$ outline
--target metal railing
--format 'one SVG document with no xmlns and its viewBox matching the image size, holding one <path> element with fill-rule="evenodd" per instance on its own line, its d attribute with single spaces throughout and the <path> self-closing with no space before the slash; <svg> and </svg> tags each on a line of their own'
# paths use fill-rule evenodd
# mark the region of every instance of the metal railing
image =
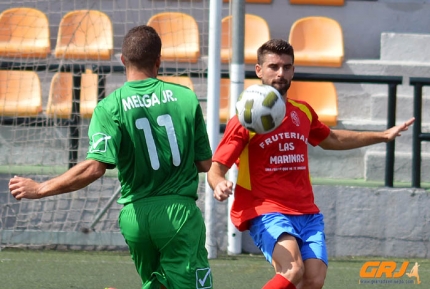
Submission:
<svg viewBox="0 0 430 289">
<path fill-rule="evenodd" d="M 412 156 L 412 187 L 417 188 L 421 188 L 421 141 L 430 141 L 430 133 L 422 133 L 422 90 L 423 86 L 430 86 L 430 78 L 417 78 L 413 77 L 415 78 L 410 78 L 410 85 L 414 86 L 413 109 L 413 113 L 415 118 L 415 122 L 413 128 Z"/>
</svg>

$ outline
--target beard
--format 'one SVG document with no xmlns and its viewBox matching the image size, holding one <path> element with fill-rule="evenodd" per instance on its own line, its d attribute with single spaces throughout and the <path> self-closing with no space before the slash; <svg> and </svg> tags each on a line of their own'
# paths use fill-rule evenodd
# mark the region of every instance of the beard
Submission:
<svg viewBox="0 0 430 289">
<path fill-rule="evenodd" d="M 291 82 L 286 80 L 279 81 L 275 82 L 268 83 L 263 80 L 262 79 L 262 83 L 268 85 L 269 85 L 275 88 L 281 95 L 282 96 L 284 96 L 288 90 L 291 84 Z"/>
</svg>

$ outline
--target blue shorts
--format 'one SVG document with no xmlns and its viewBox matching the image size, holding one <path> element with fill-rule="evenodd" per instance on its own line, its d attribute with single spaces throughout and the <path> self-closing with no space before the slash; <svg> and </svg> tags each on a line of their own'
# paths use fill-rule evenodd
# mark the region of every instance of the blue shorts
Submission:
<svg viewBox="0 0 430 289">
<path fill-rule="evenodd" d="M 325 240 L 323 216 L 321 213 L 304 215 L 286 215 L 279 213 L 270 213 L 255 218 L 251 221 L 250 234 L 255 244 L 262 252 L 269 263 L 272 263 L 272 253 L 279 237 L 284 233 L 294 236 L 298 243 L 303 261 L 310 259 L 320 259 L 328 266 L 328 261 L 327 250 Z"/>
</svg>

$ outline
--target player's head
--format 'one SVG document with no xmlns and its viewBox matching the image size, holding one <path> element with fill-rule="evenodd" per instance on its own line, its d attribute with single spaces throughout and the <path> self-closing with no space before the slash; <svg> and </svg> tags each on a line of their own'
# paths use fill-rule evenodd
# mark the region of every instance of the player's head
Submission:
<svg viewBox="0 0 430 289">
<path fill-rule="evenodd" d="M 156 64 L 160 61 L 161 51 L 161 40 L 154 28 L 146 25 L 141 25 L 131 29 L 124 38 L 122 48 L 122 57 L 125 67 L 134 67 L 139 70 L 144 70 L 153 69 Z"/>
<path fill-rule="evenodd" d="M 287 41 L 280 39 L 271 39 L 263 44 L 257 51 L 258 63 L 255 68 L 257 76 L 261 79 L 263 84 L 270 85 L 274 87 L 284 96 L 290 86 L 294 73 L 294 51 L 292 46 Z"/>
</svg>

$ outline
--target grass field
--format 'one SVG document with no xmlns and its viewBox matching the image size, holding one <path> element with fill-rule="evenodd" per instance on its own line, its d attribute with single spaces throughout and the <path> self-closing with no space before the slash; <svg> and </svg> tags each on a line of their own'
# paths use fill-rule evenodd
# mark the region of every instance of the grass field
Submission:
<svg viewBox="0 0 430 289">
<path fill-rule="evenodd" d="M 113 287 L 119 289 L 140 289 L 140 281 L 128 253 L 124 252 L 84 252 L 70 251 L 66 252 L 48 251 L 2 250 L 0 254 L 0 289 L 23 289 L 27 288 L 36 289 L 103 289 L 107 287 Z M 273 276 L 273 270 L 261 255 L 241 255 L 237 256 L 219 256 L 219 258 L 210 260 L 214 281 L 214 289 L 259 289 Z M 382 260 L 382 258 L 365 258 L 353 258 L 331 259 L 324 288 L 334 289 L 383 288 L 414 288 L 414 284 L 359 284 L 359 270 L 366 261 Z M 430 260 L 416 259 L 411 260 L 389 259 L 398 262 L 408 261 L 412 264 L 416 262 L 420 263 L 419 272 L 421 281 L 420 288 L 430 288 Z M 406 275 L 396 280 L 410 281 L 416 278 L 408 278 Z"/>
</svg>

